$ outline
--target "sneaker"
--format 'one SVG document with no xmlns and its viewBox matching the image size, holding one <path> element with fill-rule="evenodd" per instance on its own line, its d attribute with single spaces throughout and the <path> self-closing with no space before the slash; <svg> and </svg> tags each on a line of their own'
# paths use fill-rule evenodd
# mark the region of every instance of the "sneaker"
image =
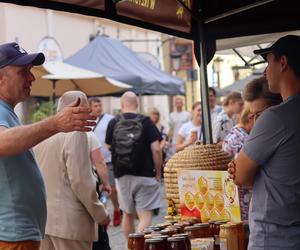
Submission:
<svg viewBox="0 0 300 250">
<path fill-rule="evenodd" d="M 120 225 L 121 221 L 121 214 L 120 210 L 114 210 L 113 221 L 113 225 L 116 226 Z"/>
</svg>

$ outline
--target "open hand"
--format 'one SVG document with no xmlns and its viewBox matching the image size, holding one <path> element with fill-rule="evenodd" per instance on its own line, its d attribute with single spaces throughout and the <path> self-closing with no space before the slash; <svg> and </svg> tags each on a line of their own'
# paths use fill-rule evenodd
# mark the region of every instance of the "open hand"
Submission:
<svg viewBox="0 0 300 250">
<path fill-rule="evenodd" d="M 64 108 L 63 110 L 59 112 L 53 117 L 54 119 L 54 126 L 56 131 L 59 132 L 64 132 L 79 131 L 86 132 L 91 131 L 91 127 L 96 125 L 97 124 L 93 121 L 97 118 L 90 114 L 91 110 L 88 106 L 80 106 L 80 98 L 79 98 L 69 106 Z"/>
</svg>

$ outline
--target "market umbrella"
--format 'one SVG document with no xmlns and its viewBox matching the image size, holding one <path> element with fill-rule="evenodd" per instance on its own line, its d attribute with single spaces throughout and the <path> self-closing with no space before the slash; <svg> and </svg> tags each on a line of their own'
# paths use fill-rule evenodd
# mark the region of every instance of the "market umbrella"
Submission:
<svg viewBox="0 0 300 250">
<path fill-rule="evenodd" d="M 148 94 L 153 95 L 180 95 L 184 94 L 184 81 L 157 68 L 143 60 L 139 55 L 127 47 L 121 42 L 115 39 L 103 36 L 96 36 L 94 40 L 82 48 L 74 54 L 65 60 L 65 62 L 75 66 L 96 72 L 128 84 L 132 85 L 132 91 L 133 91 L 140 95 Z"/>
<path fill-rule="evenodd" d="M 37 79 L 32 83 L 31 95 L 34 96 L 53 97 L 53 101 L 56 96 L 60 96 L 67 91 L 74 90 L 81 90 L 89 96 L 95 96 L 106 95 L 110 94 L 121 93 L 132 87 L 119 81 L 109 78 L 97 73 L 77 67 L 61 62 L 51 62 L 38 67 L 33 67 L 33 73 Z"/>
</svg>

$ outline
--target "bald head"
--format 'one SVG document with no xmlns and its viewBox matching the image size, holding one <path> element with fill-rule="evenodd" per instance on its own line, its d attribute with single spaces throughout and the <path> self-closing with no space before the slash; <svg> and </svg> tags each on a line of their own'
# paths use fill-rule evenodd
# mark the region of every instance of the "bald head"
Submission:
<svg viewBox="0 0 300 250">
<path fill-rule="evenodd" d="M 131 91 L 126 91 L 121 97 L 121 104 L 122 112 L 136 112 L 138 107 L 138 102 L 137 97 L 135 93 Z"/>
<path fill-rule="evenodd" d="M 57 111 L 58 112 L 62 110 L 64 108 L 68 106 L 74 102 L 79 98 L 80 98 L 80 106 L 88 106 L 88 102 L 86 94 L 80 91 L 67 91 L 69 92 L 65 92 L 60 98 L 58 102 Z"/>
</svg>

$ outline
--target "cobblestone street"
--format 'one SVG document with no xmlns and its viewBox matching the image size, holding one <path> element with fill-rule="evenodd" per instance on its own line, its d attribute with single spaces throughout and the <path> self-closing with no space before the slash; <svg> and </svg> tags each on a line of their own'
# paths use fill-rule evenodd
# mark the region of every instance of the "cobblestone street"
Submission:
<svg viewBox="0 0 300 250">
<path fill-rule="evenodd" d="M 121 226 L 115 227 L 111 224 L 108 228 L 108 231 L 111 249 L 114 250 L 127 250 L 127 243 L 125 240 L 123 235 Z M 166 202 L 165 197 L 164 184 L 161 184 L 161 206 L 160 210 L 159 215 L 153 217 L 153 225 L 159 223 L 161 223 L 164 219 L 165 214 L 166 216 Z M 113 213 L 113 211 L 112 206 L 110 202 L 108 204 L 108 209 L 110 213 L 111 217 Z M 138 223 L 138 220 L 135 220 L 136 224 Z"/>
</svg>

